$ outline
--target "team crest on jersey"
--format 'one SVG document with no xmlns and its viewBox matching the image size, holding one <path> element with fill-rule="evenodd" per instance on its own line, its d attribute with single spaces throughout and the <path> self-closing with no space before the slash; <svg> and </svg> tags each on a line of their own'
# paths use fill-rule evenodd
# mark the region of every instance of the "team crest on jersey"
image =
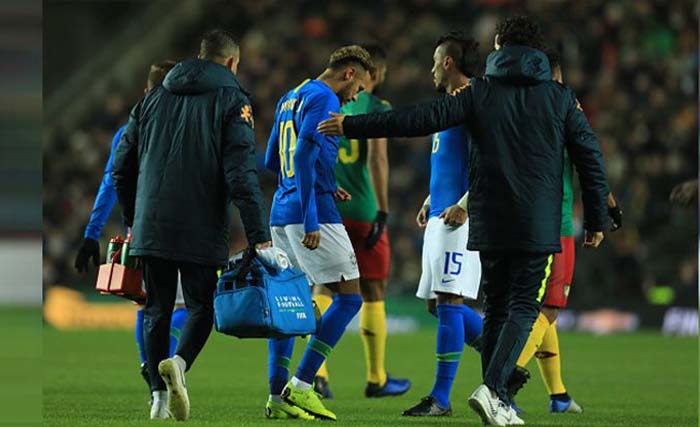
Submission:
<svg viewBox="0 0 700 427">
<path fill-rule="evenodd" d="M 252 109 L 250 105 L 244 105 L 241 109 L 240 117 L 253 128 L 254 128 L 254 120 L 252 112 Z"/>
</svg>

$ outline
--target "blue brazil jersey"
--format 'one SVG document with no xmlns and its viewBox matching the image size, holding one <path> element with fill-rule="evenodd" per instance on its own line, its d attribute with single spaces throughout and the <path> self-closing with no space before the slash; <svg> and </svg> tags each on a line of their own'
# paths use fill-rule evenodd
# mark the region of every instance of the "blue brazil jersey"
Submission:
<svg viewBox="0 0 700 427">
<path fill-rule="evenodd" d="M 112 161 L 114 152 L 126 127 L 126 124 L 118 129 L 113 138 L 109 157 L 104 170 L 104 174 L 93 207 L 88 224 L 85 230 L 84 237 L 95 240 L 99 240 L 103 228 L 108 219 L 117 199 L 116 191 L 114 187 L 111 174 L 112 170 Z"/>
<path fill-rule="evenodd" d="M 430 195 L 431 199 L 429 217 L 439 216 L 446 208 L 457 203 L 460 198 L 469 190 L 468 169 L 469 143 L 469 133 L 464 125 L 459 125 L 433 134 L 432 143 L 430 187 Z"/>
<path fill-rule="evenodd" d="M 267 168 L 278 173 L 278 187 L 274 196 L 269 223 L 273 226 L 282 226 L 290 224 L 304 224 L 305 232 L 317 231 L 321 223 L 342 223 L 334 198 L 336 187 L 334 171 L 338 154 L 338 137 L 325 136 L 317 132 L 316 128 L 319 122 L 329 117 L 329 111 L 339 112 L 340 104 L 337 95 L 323 82 L 307 79 L 300 85 L 283 96 L 278 103 L 275 114 L 275 120 L 267 146 L 265 164 Z"/>
</svg>

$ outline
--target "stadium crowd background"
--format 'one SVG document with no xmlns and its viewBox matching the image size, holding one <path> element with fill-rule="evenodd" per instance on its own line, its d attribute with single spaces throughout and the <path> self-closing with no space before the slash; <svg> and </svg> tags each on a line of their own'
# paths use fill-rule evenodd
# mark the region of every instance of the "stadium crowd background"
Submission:
<svg viewBox="0 0 700 427">
<path fill-rule="evenodd" d="M 698 175 L 698 137 L 698 53 L 696 4 L 692 1 L 577 1 L 518 2 L 487 0 L 467 2 L 451 0 L 292 2 L 283 8 L 274 0 L 249 0 L 233 2 L 199 2 L 199 18 L 169 34 L 169 48 L 156 57 L 140 57 L 141 65 L 128 80 L 115 79 L 74 125 L 68 127 L 50 119 L 45 123 L 43 164 L 44 172 L 44 287 L 57 284 L 88 290 L 94 285 L 94 273 L 80 277 L 72 267 L 109 152 L 112 135 L 126 121 L 129 109 L 141 97 L 149 63 L 165 59 L 179 60 L 196 55 L 198 35 L 215 26 L 232 31 L 241 41 L 240 81 L 252 94 L 262 182 L 269 203 L 275 188 L 275 176 L 263 170 L 262 162 L 276 102 L 286 90 L 322 72 L 330 52 L 339 45 L 354 42 L 380 41 L 388 52 L 388 76 L 378 94 L 398 106 L 435 97 L 430 70 L 435 39 L 444 31 L 463 28 L 481 42 L 482 62 L 492 49 L 495 24 L 504 16 L 515 13 L 534 15 L 562 56 L 564 79 L 576 91 L 585 112 L 598 135 L 606 160 L 611 186 L 624 212 L 624 228 L 608 236 L 599 251 L 578 251 L 571 308 L 615 307 L 633 309 L 655 303 L 697 306 L 697 210 L 671 207 L 667 197 L 675 184 Z M 422 231 L 415 226 L 415 214 L 428 190 L 430 144 L 427 138 L 392 140 L 389 155 L 391 167 L 389 228 L 392 240 L 392 277 L 389 294 L 413 295 L 419 278 Z M 64 5 L 61 13 L 74 17 L 45 25 L 82 25 L 65 38 L 44 41 L 47 50 L 44 88 L 47 99 L 86 61 L 122 31 L 136 31 L 128 23 L 143 10 L 139 3 L 124 3 L 117 14 L 112 8 L 80 2 L 73 10 Z M 102 253 L 110 236 L 123 232 L 117 207 L 101 237 Z M 581 201 L 575 207 L 577 240 L 581 240 Z M 233 232 L 232 250 L 245 247 L 241 232 Z M 106 66 L 96 72 L 109 76 L 112 67 Z M 62 18 L 60 13 L 45 14 Z"/>
</svg>

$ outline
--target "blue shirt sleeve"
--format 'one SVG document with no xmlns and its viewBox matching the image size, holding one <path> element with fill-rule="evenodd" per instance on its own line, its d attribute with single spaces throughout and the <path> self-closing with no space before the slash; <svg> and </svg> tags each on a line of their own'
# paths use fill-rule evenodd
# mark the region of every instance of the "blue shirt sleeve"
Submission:
<svg viewBox="0 0 700 427">
<path fill-rule="evenodd" d="M 88 224 L 85 230 L 84 237 L 95 240 L 99 240 L 103 228 L 116 202 L 116 192 L 113 184 L 111 175 L 112 169 L 112 161 L 115 149 L 126 127 L 122 126 L 114 135 L 111 146 L 110 155 L 105 168 L 103 178 L 98 191 L 90 217 Z"/>
<path fill-rule="evenodd" d="M 278 104 L 275 114 L 275 118 L 272 127 L 266 150 L 264 163 L 266 168 L 276 173 L 278 173 L 280 169 L 279 146 L 279 125 L 278 118 L 280 101 Z"/>
<path fill-rule="evenodd" d="M 333 138 L 320 134 L 316 129 L 319 122 L 329 117 L 329 111 L 338 112 L 340 104 L 335 94 L 323 92 L 304 100 L 304 105 L 300 109 L 301 123 L 297 138 L 297 143 L 294 155 L 295 173 L 295 178 L 300 197 L 305 233 L 319 230 L 318 215 L 315 197 L 316 164 L 322 144 L 331 143 Z"/>
</svg>

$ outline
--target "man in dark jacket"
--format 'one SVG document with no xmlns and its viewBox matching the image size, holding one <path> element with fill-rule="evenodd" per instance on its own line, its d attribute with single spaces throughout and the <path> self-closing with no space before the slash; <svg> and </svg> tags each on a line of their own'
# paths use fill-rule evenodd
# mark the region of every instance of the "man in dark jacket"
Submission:
<svg viewBox="0 0 700 427">
<path fill-rule="evenodd" d="M 147 360 L 153 395 L 151 418 L 165 418 L 170 414 L 180 421 L 189 415 L 189 403 L 183 373 L 190 368 L 210 335 L 213 318 L 213 293 L 217 279 L 216 270 L 227 262 L 229 251 L 229 233 L 233 202 L 238 207 L 249 244 L 260 248 L 271 246 L 266 212 L 256 170 L 252 112 L 248 98 L 235 76 L 239 60 L 239 49 L 230 33 L 218 30 L 205 34 L 198 59 L 181 62 L 169 72 L 161 86 L 148 93 L 132 110 L 127 128 L 115 152 L 113 164 L 114 183 L 126 223 L 134 226 L 130 254 L 142 258 L 147 296 L 144 325 Z M 169 323 L 175 298 L 178 270 L 180 270 L 185 300 L 189 313 L 175 357 L 168 359 Z"/>
<path fill-rule="evenodd" d="M 510 408 L 506 390 L 506 383 L 539 311 L 550 271 L 553 253 L 561 251 L 559 236 L 561 220 L 563 157 L 566 148 L 578 171 L 583 195 L 585 239 L 584 246 L 598 247 L 607 224 L 607 198 L 609 191 L 601 153 L 597 140 L 571 89 L 553 81 L 542 38 L 538 26 L 526 17 L 509 18 L 497 28 L 497 36 L 502 47 L 488 56 L 485 77 L 471 79 L 471 85 L 455 96 L 446 96 L 436 101 L 383 113 L 354 116 L 335 115 L 319 125 L 320 132 L 356 138 L 379 137 L 420 136 L 465 123 L 472 134 L 469 163 L 471 183 L 468 206 L 470 224 L 468 249 L 481 251 L 485 311 L 482 360 L 483 384 L 470 396 L 470 404 L 488 425 L 505 425 L 523 423 Z"/>
</svg>

